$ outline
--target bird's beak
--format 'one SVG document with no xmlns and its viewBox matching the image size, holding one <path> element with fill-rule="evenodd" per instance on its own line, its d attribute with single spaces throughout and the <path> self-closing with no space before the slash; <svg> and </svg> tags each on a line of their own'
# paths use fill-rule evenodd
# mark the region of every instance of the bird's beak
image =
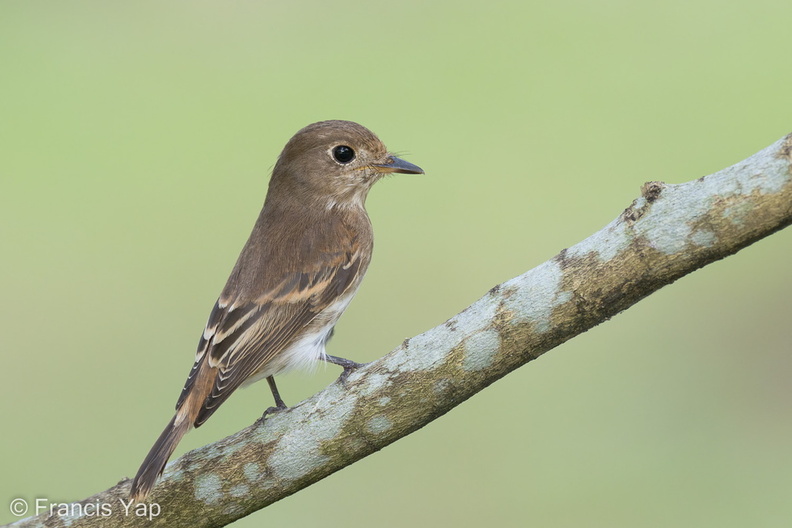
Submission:
<svg viewBox="0 0 792 528">
<path fill-rule="evenodd" d="M 389 162 L 385 164 L 376 164 L 372 166 L 378 171 L 384 173 L 394 173 L 417 174 L 424 174 L 424 171 L 418 166 L 396 157 L 391 156 Z"/>
</svg>

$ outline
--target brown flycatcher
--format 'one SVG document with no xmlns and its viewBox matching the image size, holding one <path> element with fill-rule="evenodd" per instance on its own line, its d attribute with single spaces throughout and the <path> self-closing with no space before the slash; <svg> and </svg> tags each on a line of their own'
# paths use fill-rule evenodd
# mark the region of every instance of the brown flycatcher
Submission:
<svg viewBox="0 0 792 528">
<path fill-rule="evenodd" d="M 202 425 L 239 386 L 264 378 L 268 380 L 278 409 L 286 407 L 278 393 L 273 376 L 287 369 L 323 360 L 340 365 L 347 371 L 359 365 L 351 361 L 327 355 L 324 347 L 336 323 L 358 289 L 370 262 L 373 245 L 373 231 L 364 203 L 371 186 L 388 173 L 423 174 L 422 169 L 390 154 L 383 143 L 368 129 L 353 122 L 336 120 L 314 123 L 297 132 L 285 146 L 274 168 L 263 208 L 220 296 L 211 312 L 198 346 L 195 361 L 176 405 L 176 413 L 145 458 L 131 486 L 131 496 L 140 502 L 148 495 L 180 440 L 189 429 Z"/>
</svg>

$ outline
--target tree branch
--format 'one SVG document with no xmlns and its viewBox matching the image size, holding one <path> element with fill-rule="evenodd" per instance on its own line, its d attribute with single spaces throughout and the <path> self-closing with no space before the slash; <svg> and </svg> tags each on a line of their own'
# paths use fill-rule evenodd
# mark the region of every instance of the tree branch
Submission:
<svg viewBox="0 0 792 528">
<path fill-rule="evenodd" d="M 128 502 L 129 479 L 72 506 L 72 512 L 45 513 L 8 526 L 67 526 L 76 527 L 167 526 L 221 527 L 279 500 L 384 447 L 432 421 L 508 373 L 571 338 L 604 321 L 662 287 L 707 264 L 727 256 L 792 223 L 792 133 L 737 165 L 688 183 L 673 185 L 656 182 L 645 183 L 639 198 L 602 230 L 530 271 L 491 289 L 486 295 L 447 322 L 405 342 L 401 346 L 285 412 L 278 413 L 220 441 L 191 451 L 169 465 L 147 504 L 125 511 L 122 501 Z M 91 514 L 93 504 L 108 505 L 113 515 Z M 157 514 L 152 520 L 137 515 Z"/>
</svg>

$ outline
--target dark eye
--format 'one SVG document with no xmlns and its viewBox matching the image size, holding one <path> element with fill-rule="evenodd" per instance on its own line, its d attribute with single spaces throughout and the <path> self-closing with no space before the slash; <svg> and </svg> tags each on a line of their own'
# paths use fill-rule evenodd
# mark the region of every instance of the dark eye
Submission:
<svg viewBox="0 0 792 528">
<path fill-rule="evenodd" d="M 339 145 L 333 149 L 333 155 L 336 160 L 341 163 L 345 164 L 351 162 L 355 157 L 355 151 L 351 147 L 344 145 Z"/>
</svg>

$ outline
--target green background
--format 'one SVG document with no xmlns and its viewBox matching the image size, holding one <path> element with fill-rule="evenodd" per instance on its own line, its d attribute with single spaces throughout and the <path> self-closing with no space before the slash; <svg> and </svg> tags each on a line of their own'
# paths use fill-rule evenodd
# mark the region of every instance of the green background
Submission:
<svg viewBox="0 0 792 528">
<path fill-rule="evenodd" d="M 189 368 L 203 324 L 260 210 L 270 169 L 289 136 L 312 121 L 335 118 L 355 120 L 374 130 L 392 150 L 426 169 L 426 176 L 398 175 L 375 186 L 367 202 L 378 240 L 368 278 L 340 324 L 328 351 L 360 361 L 373 360 L 412 336 L 443 322 L 496 285 L 539 264 L 599 229 L 631 203 L 644 181 L 685 182 L 734 164 L 792 131 L 792 3 L 773 0 L 718 2 L 704 0 L 571 2 L 555 2 L 68 2 L 3 2 L 0 6 L 0 340 L 3 379 L 0 390 L 0 523 L 14 520 L 7 506 L 16 497 L 67 501 L 85 498 L 132 474 L 167 421 Z M 689 276 L 500 381 L 419 432 L 279 503 L 238 522 L 235 526 L 423 526 L 664 527 L 787 526 L 792 515 L 792 409 L 791 231 L 784 231 Z M 239 392 L 203 427 L 187 435 L 176 454 L 222 438 L 252 423 L 271 402 L 265 383 Z M 315 374 L 289 374 L 279 381 L 286 403 L 296 403 L 333 381 L 339 370 L 320 367 Z"/>
</svg>

